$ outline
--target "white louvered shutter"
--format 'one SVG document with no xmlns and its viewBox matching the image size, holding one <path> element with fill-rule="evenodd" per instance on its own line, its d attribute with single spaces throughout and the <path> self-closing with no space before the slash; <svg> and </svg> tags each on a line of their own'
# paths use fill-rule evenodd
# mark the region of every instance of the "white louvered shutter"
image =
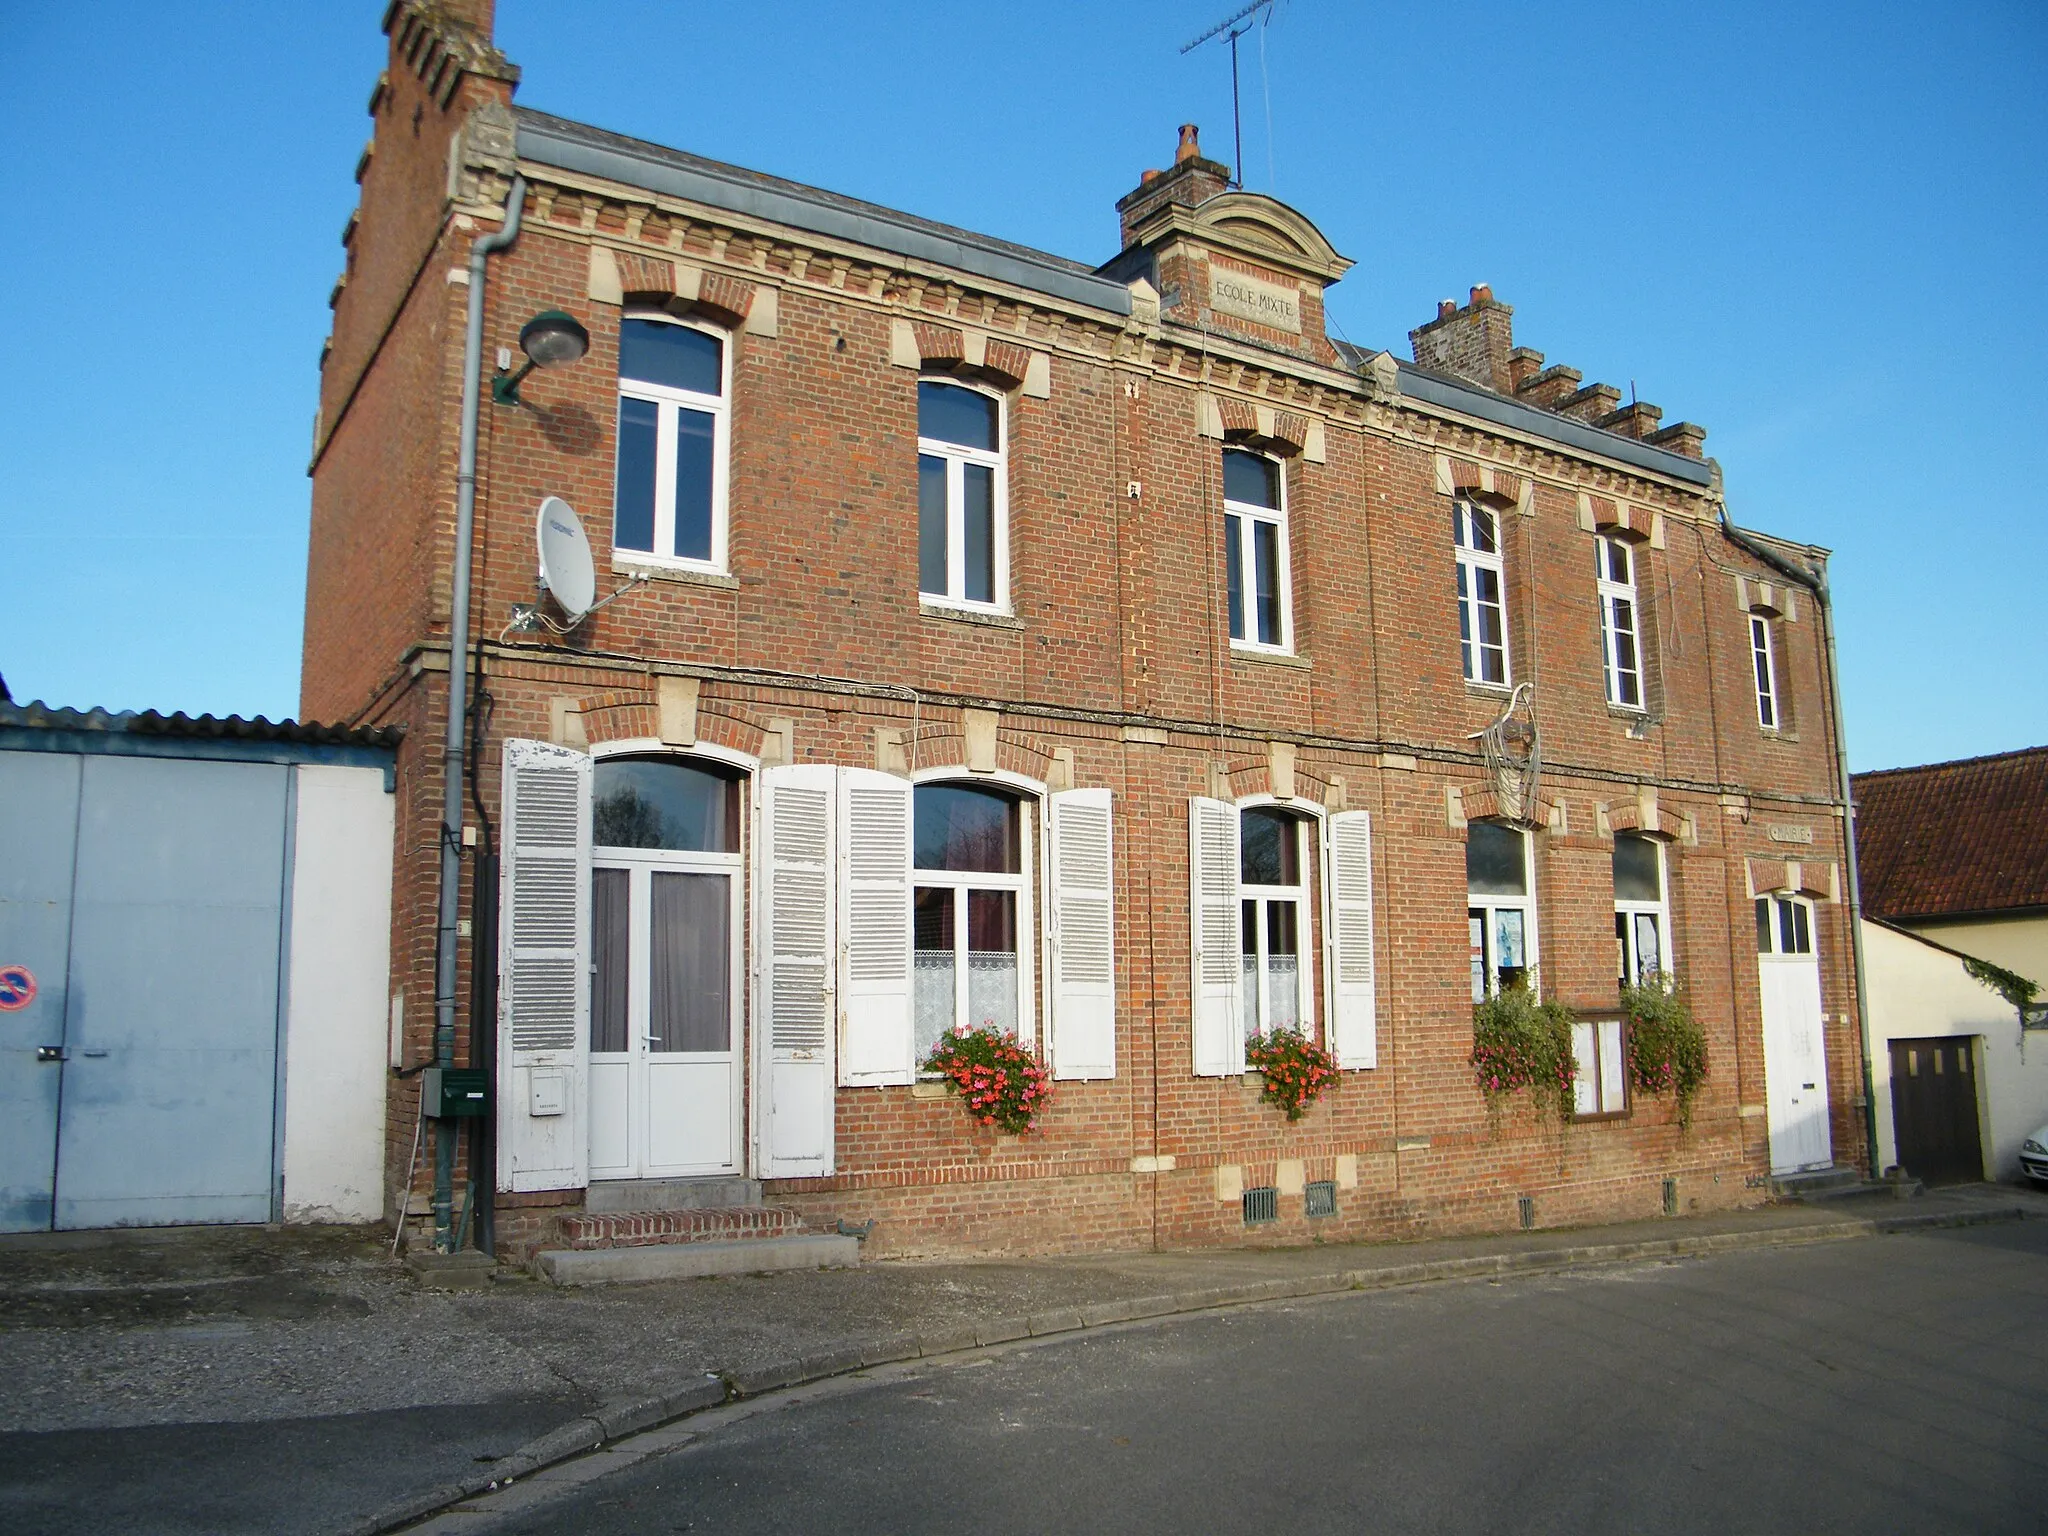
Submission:
<svg viewBox="0 0 2048 1536">
<path fill-rule="evenodd" d="M 584 1187 L 588 1182 L 588 1077 L 590 852 L 592 831 L 592 763 L 586 754 L 541 742 L 515 739 L 504 743 L 503 768 L 497 1135 L 499 1189 L 517 1192 Z"/>
<path fill-rule="evenodd" d="M 1113 1078 L 1116 1066 L 1112 796 L 1106 787 L 1054 793 L 1049 800 L 1051 836 L 1052 1053 L 1055 1075 L 1061 1079 Z"/>
<path fill-rule="evenodd" d="M 914 1082 L 911 931 L 912 786 L 902 778 L 872 770 L 840 769 L 839 822 L 839 1082 L 853 1087 Z"/>
<path fill-rule="evenodd" d="M 834 1169 L 834 1008 L 833 869 L 837 773 L 831 766 L 769 767 L 758 776 L 759 806 L 756 948 L 759 958 L 755 1017 L 763 1075 L 757 1102 L 757 1171 L 762 1178 L 829 1175 Z"/>
<path fill-rule="evenodd" d="M 1199 1076 L 1227 1076 L 1243 1072 L 1245 1065 L 1240 1000 L 1242 970 L 1239 883 L 1239 821 L 1236 807 L 1226 802 L 1198 797 L 1190 801 L 1192 951 L 1193 955 L 1194 1071 Z"/>
<path fill-rule="evenodd" d="M 1373 892 L 1371 819 L 1367 812 L 1344 812 L 1328 816 L 1325 826 L 1326 909 L 1327 913 L 1330 1043 L 1340 1068 L 1370 1068 L 1376 1065 L 1376 988 L 1373 939 Z"/>
</svg>

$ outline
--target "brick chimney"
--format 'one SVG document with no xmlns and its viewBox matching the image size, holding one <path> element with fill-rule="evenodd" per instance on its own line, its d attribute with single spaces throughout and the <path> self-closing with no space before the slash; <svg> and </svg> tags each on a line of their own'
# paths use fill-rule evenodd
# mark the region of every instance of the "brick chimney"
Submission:
<svg viewBox="0 0 2048 1536">
<path fill-rule="evenodd" d="M 1135 243 L 1134 230 L 1149 215 L 1168 202 L 1193 207 L 1230 188 L 1231 172 L 1228 166 L 1203 157 L 1198 140 L 1197 125 L 1182 124 L 1179 130 L 1179 141 L 1171 169 L 1164 172 L 1149 169 L 1142 174 L 1139 186 L 1117 203 L 1121 226 L 1121 249 L 1128 249 Z"/>
<path fill-rule="evenodd" d="M 1438 373 L 1447 374 L 1505 394 L 1512 394 L 1517 381 L 1509 359 L 1515 350 L 1512 337 L 1512 308 L 1496 300 L 1489 285 L 1481 284 L 1470 288 L 1470 304 L 1461 308 L 1453 298 L 1440 301 L 1437 318 L 1410 333 L 1412 355 L 1417 366 Z"/>
</svg>

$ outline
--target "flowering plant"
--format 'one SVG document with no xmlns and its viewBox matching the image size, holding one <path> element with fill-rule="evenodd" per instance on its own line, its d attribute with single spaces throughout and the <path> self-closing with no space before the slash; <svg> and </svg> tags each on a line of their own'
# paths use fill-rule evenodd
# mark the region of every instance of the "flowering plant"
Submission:
<svg viewBox="0 0 2048 1536">
<path fill-rule="evenodd" d="M 1630 1020 L 1627 1045 L 1630 1077 L 1637 1090 L 1652 1095 L 1673 1094 L 1681 1129 L 1689 1127 L 1693 1102 L 1709 1068 L 1704 1030 L 1696 1020 L 1684 990 L 1661 977 L 1643 984 L 1622 987 L 1621 1003 Z"/>
<path fill-rule="evenodd" d="M 1528 985 L 1514 985 L 1474 1006 L 1474 1042 L 1470 1058 L 1477 1082 L 1495 1112 L 1508 1094 L 1529 1090 L 1541 1113 L 1553 1114 L 1561 1123 L 1572 1116 L 1577 1065 L 1572 1046 L 1573 1013 L 1559 1002 L 1539 1002 Z"/>
<path fill-rule="evenodd" d="M 1052 1078 L 1018 1042 L 1013 1033 L 998 1032 L 990 1019 L 977 1029 L 957 1024 L 949 1034 L 942 1035 L 925 1060 L 924 1067 L 947 1078 L 965 1102 L 968 1111 L 981 1125 L 997 1127 L 1014 1135 L 1036 1129 L 1038 1111 L 1052 1092 Z"/>
<path fill-rule="evenodd" d="M 1300 1120 L 1337 1075 L 1335 1063 L 1329 1052 L 1296 1030 L 1278 1027 L 1267 1033 L 1254 1033 L 1246 1042 L 1245 1053 L 1248 1064 L 1263 1075 L 1262 1101 L 1281 1108 L 1290 1122 Z"/>
</svg>

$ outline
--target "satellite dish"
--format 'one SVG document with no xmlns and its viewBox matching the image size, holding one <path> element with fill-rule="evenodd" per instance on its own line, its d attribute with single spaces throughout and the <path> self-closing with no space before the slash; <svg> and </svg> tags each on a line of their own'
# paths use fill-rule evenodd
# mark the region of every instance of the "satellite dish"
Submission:
<svg viewBox="0 0 2048 1536">
<path fill-rule="evenodd" d="M 550 495 L 541 502 L 536 523 L 541 583 L 563 609 L 572 624 L 582 618 L 593 606 L 596 599 L 596 573 L 589 543 L 578 515 L 565 500 Z"/>
</svg>

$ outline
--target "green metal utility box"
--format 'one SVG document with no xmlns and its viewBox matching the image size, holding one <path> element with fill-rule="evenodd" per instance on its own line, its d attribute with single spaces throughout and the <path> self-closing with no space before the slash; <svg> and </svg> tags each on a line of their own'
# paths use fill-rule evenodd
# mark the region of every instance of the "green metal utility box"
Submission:
<svg viewBox="0 0 2048 1536">
<path fill-rule="evenodd" d="M 428 1067 L 421 1072 L 423 1113 L 429 1118 L 453 1118 L 482 1117 L 488 1114 L 489 1100 L 488 1072 L 484 1069 Z"/>
</svg>

